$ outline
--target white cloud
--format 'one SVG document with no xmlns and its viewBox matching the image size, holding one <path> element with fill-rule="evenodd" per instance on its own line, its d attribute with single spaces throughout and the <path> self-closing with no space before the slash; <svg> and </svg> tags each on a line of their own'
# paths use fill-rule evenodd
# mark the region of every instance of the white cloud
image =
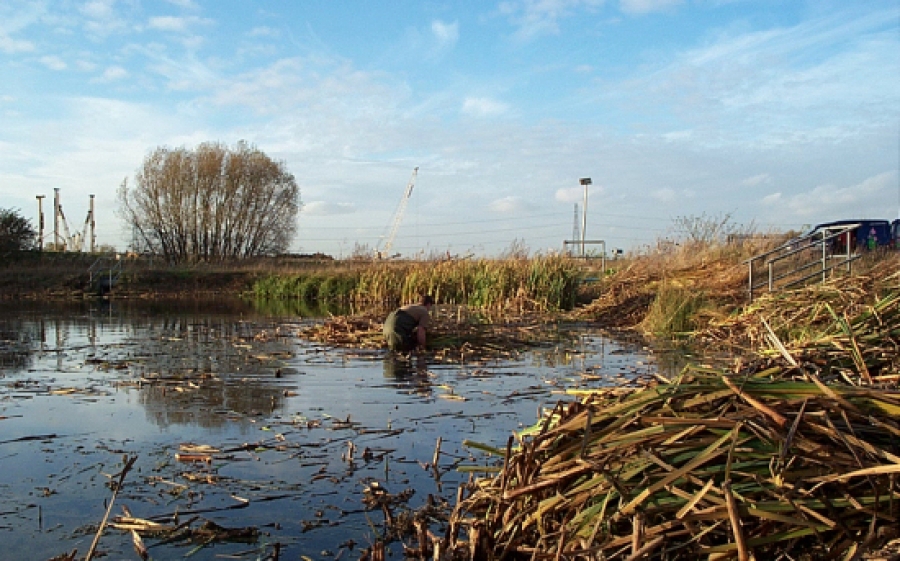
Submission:
<svg viewBox="0 0 900 561">
<path fill-rule="evenodd" d="M 122 67 L 118 66 L 111 66 L 105 69 L 100 80 L 104 82 L 110 82 L 120 80 L 128 76 L 128 71 Z"/>
<path fill-rule="evenodd" d="M 187 9 L 197 9 L 197 5 L 195 4 L 193 0 L 165 0 L 168 2 L 179 7 Z"/>
<path fill-rule="evenodd" d="M 431 25 L 432 34 L 433 34 L 441 48 L 450 48 L 455 45 L 459 37 L 459 30 L 458 21 L 451 24 L 444 23 L 439 20 L 434 20 Z"/>
<path fill-rule="evenodd" d="M 745 186 L 750 187 L 756 186 L 764 184 L 770 184 L 772 180 L 771 175 L 767 173 L 764 173 L 749 177 L 741 181 L 741 185 Z"/>
<path fill-rule="evenodd" d="M 508 105 L 502 102 L 483 97 L 479 98 L 468 97 L 464 100 L 461 112 L 468 115 L 483 117 L 500 115 L 508 111 Z"/>
<path fill-rule="evenodd" d="M 82 14 L 89 18 L 96 20 L 108 20 L 112 18 L 114 14 L 113 7 L 115 3 L 115 0 L 91 0 L 81 5 L 80 10 Z"/>
<path fill-rule="evenodd" d="M 670 203 L 676 201 L 676 193 L 674 189 L 670 188 L 661 188 L 663 189 L 658 189 L 651 192 L 651 196 L 655 199 L 661 202 L 666 203 Z"/>
<path fill-rule="evenodd" d="M 81 59 L 76 61 L 75 60 L 75 65 L 78 70 L 86 72 L 93 72 L 97 68 L 97 64 L 91 61 Z"/>
<path fill-rule="evenodd" d="M 313 201 L 304 204 L 302 211 L 301 216 L 322 216 L 343 215 L 355 213 L 357 209 L 355 205 L 350 203 L 335 203 L 324 201 Z"/>
<path fill-rule="evenodd" d="M 8 54 L 13 54 L 23 52 L 30 52 L 34 50 L 34 45 L 32 42 L 25 40 L 17 40 L 5 35 L 0 35 L 0 52 Z"/>
<path fill-rule="evenodd" d="M 526 210 L 526 206 L 524 202 L 520 197 L 514 196 L 508 196 L 492 201 L 489 205 L 490 210 L 500 213 L 506 214 L 520 212 Z"/>
<path fill-rule="evenodd" d="M 664 11 L 681 4 L 684 0 L 621 0 L 620 3 L 621 10 L 626 13 L 637 14 L 641 14 L 653 12 Z"/>
<path fill-rule="evenodd" d="M 832 216 L 850 218 L 878 218 L 888 214 L 884 210 L 896 201 L 897 172 L 891 170 L 866 179 L 858 184 L 841 187 L 833 184 L 823 184 L 806 191 L 785 197 L 782 193 L 775 193 L 764 198 L 762 203 L 783 209 L 796 216 L 804 218 L 819 218 Z"/>
<path fill-rule="evenodd" d="M 52 56 L 48 55 L 40 58 L 40 62 L 49 69 L 59 71 L 66 69 L 67 67 L 66 63 L 60 58 L 56 56 Z"/>
<path fill-rule="evenodd" d="M 115 8 L 116 4 L 116 0 L 91 0 L 80 6 L 79 10 L 86 18 L 84 25 L 89 33 L 99 36 L 106 36 L 115 33 L 120 33 L 126 30 L 128 26 L 125 20 L 117 14 Z"/>
<path fill-rule="evenodd" d="M 580 8 L 592 9 L 603 5 L 604 0 L 510 0 L 502 2 L 499 7 L 500 13 L 505 16 L 518 28 L 516 37 L 526 40 L 543 35 L 554 35 L 559 33 L 559 20 L 575 15 Z"/>
<path fill-rule="evenodd" d="M 155 17 L 151 17 L 147 24 L 149 28 L 158 30 L 179 32 L 184 31 L 187 27 L 187 20 L 181 17 L 167 16 L 157 16 Z"/>
<path fill-rule="evenodd" d="M 265 26 L 258 26 L 260 27 L 255 27 L 249 31 L 247 35 L 250 37 L 280 37 L 280 32 L 276 29 Z"/>
<path fill-rule="evenodd" d="M 177 59 L 169 55 L 164 46 L 154 44 L 140 49 L 149 60 L 148 68 L 166 80 L 166 86 L 175 91 L 197 91 L 201 90 L 212 91 L 218 82 L 219 78 L 205 62 L 198 61 L 193 55 L 187 55 L 181 59 Z"/>
<path fill-rule="evenodd" d="M 194 17 L 158 16 L 149 18 L 148 27 L 156 30 L 181 33 L 186 31 L 190 28 L 199 25 L 207 25 L 213 23 L 209 19 Z"/>
<path fill-rule="evenodd" d="M 771 206 L 780 204 L 782 200 L 783 194 L 780 192 L 776 192 L 763 197 L 762 202 L 765 205 Z"/>
<path fill-rule="evenodd" d="M 570 203 L 577 203 L 582 204 L 584 200 L 584 189 L 582 185 L 577 187 L 570 187 L 557 189 L 554 196 L 555 200 L 559 202 Z M 589 202 L 592 197 L 603 196 L 606 190 L 601 186 L 596 184 L 588 187 L 588 192 Z"/>
<path fill-rule="evenodd" d="M 655 68 L 652 64 L 640 70 L 629 82 L 605 85 L 603 90 L 633 92 L 619 100 L 627 109 L 654 108 L 653 113 L 673 122 L 682 130 L 693 130 L 694 142 L 714 146 L 736 143 L 772 148 L 820 139 L 827 141 L 850 141 L 874 123 L 873 115 L 882 114 L 888 119 L 897 116 L 900 99 L 897 77 L 897 58 L 891 54 L 900 51 L 900 41 L 896 33 L 885 28 L 885 22 L 898 17 L 897 10 L 874 10 L 861 16 L 842 14 L 804 21 L 792 26 L 768 28 L 750 32 L 719 31 L 695 48 L 682 52 Z"/>
<path fill-rule="evenodd" d="M 676 131 L 670 131 L 662 134 L 662 138 L 670 142 L 677 142 L 690 141 L 694 134 L 694 130 L 678 130 Z"/>
</svg>

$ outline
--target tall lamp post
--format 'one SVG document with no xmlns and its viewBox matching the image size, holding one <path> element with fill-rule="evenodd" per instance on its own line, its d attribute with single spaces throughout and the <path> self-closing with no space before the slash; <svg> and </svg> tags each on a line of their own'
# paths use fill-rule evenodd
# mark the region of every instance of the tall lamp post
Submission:
<svg viewBox="0 0 900 561">
<path fill-rule="evenodd" d="M 581 248 L 582 258 L 586 258 L 585 246 L 586 236 L 585 238 L 586 229 L 588 194 L 588 186 L 592 184 L 591 178 L 587 177 L 580 179 L 580 183 L 584 188 L 584 197 L 582 217 L 581 242 Z"/>
</svg>

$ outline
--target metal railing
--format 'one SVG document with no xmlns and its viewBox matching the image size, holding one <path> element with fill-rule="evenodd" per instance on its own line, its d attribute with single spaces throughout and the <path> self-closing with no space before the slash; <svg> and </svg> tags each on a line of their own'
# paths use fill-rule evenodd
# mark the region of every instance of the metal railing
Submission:
<svg viewBox="0 0 900 561">
<path fill-rule="evenodd" d="M 93 289 L 95 288 L 102 293 L 105 285 L 106 291 L 111 290 L 121 275 L 123 268 L 123 261 L 117 257 L 113 258 L 106 256 L 101 256 L 88 268 L 89 278 L 89 286 Z"/>
<path fill-rule="evenodd" d="M 824 282 L 830 272 L 845 265 L 847 273 L 851 273 L 851 263 L 858 258 L 859 254 L 853 254 L 853 242 L 855 231 L 861 224 L 845 224 L 836 227 L 817 230 L 799 238 L 793 239 L 769 251 L 753 257 L 745 262 L 748 266 L 748 296 L 752 302 L 755 292 L 765 288 L 768 292 L 797 286 L 819 276 Z M 844 240 L 839 239 L 844 234 Z"/>
</svg>

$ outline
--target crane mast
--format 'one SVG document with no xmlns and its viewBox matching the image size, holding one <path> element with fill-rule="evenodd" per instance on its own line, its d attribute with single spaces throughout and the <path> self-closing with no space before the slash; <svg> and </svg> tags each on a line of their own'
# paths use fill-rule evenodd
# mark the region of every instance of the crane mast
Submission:
<svg viewBox="0 0 900 561">
<path fill-rule="evenodd" d="M 93 252 L 95 248 L 94 219 L 94 195 L 90 194 L 90 207 L 81 232 L 71 233 L 70 228 L 61 204 L 59 194 L 59 188 L 55 188 L 54 205 L 54 247 L 56 251 L 68 251 L 81 252 L 87 250 Z M 61 224 L 63 232 L 58 232 Z"/>
<path fill-rule="evenodd" d="M 388 235 L 384 239 L 384 243 L 381 249 L 377 251 L 378 258 L 385 258 L 390 256 L 390 252 L 397 232 L 401 223 L 407 205 L 410 198 L 416 181 L 417 173 L 419 168 L 415 166 L 403 196 L 393 217 Z"/>
</svg>

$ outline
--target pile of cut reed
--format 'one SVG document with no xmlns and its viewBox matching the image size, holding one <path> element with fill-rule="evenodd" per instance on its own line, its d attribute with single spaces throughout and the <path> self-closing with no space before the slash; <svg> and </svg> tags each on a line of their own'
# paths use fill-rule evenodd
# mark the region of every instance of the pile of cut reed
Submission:
<svg viewBox="0 0 900 561">
<path fill-rule="evenodd" d="M 628 387 L 580 392 L 578 400 L 558 405 L 537 424 L 509 441 L 505 450 L 469 443 L 504 459 L 498 475 L 475 481 L 453 511 L 446 537 L 433 540 L 436 548 L 469 558 L 646 559 L 852 559 L 900 533 L 900 295 L 893 291 L 851 316 L 846 309 L 821 308 L 829 319 L 817 336 L 785 344 L 766 326 L 769 352 L 727 370 L 689 365 L 673 380 L 656 377 Z"/>
<path fill-rule="evenodd" d="M 431 360 L 439 362 L 454 362 L 484 358 L 509 358 L 524 350 L 570 340 L 574 335 L 569 335 L 555 323 L 542 316 L 532 315 L 507 315 L 500 319 L 492 319 L 489 315 L 473 313 L 468 307 L 442 305 L 432 311 L 432 324 L 427 337 Z M 302 338 L 337 347 L 364 349 L 381 349 L 386 347 L 383 331 L 383 319 L 386 314 L 374 315 L 369 313 L 352 316 L 335 316 L 318 323 L 301 328 L 297 333 Z"/>
</svg>

